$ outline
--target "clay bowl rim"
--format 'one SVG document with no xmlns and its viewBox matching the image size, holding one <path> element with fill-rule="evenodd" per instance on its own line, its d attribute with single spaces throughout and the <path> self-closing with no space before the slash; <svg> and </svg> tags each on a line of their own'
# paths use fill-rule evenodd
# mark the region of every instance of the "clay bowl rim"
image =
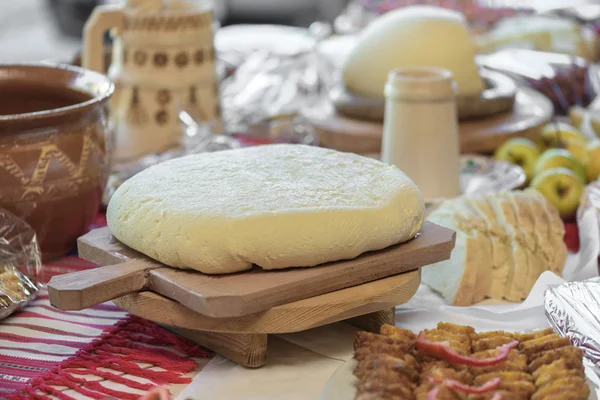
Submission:
<svg viewBox="0 0 600 400">
<path fill-rule="evenodd" d="M 67 116 L 74 113 L 89 110 L 107 101 L 113 94 L 115 90 L 114 84 L 106 75 L 80 67 L 64 64 L 39 63 L 0 63 L 0 77 L 8 72 L 10 73 L 5 77 L 0 79 L 0 81 L 18 81 L 26 75 L 15 74 L 14 79 L 9 71 L 14 70 L 22 72 L 28 69 L 32 74 L 36 70 L 42 70 L 60 72 L 67 74 L 69 73 L 73 74 L 73 78 L 78 77 L 85 77 L 85 83 L 93 83 L 99 86 L 95 91 L 82 84 L 78 85 L 76 79 L 69 80 L 69 84 L 60 89 L 74 89 L 82 92 L 91 97 L 89 100 L 64 107 L 62 107 L 39 111 L 15 114 L 0 115 L 0 124 L 24 121 L 30 122 L 31 121 L 49 118 Z M 41 81 L 30 82 L 32 85 L 39 84 Z"/>
</svg>

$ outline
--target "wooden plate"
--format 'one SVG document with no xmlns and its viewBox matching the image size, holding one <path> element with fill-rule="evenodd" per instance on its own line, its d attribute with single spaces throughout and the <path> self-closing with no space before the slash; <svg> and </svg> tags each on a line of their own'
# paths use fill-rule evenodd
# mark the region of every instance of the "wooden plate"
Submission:
<svg viewBox="0 0 600 400">
<path fill-rule="evenodd" d="M 515 82 L 507 76 L 501 73 L 482 69 L 480 73 L 487 87 L 479 96 L 458 96 L 456 100 L 459 120 L 468 120 L 486 117 L 511 110 L 513 106 L 517 89 Z M 384 120 L 385 100 L 368 98 L 357 96 L 347 91 L 345 87 L 341 86 L 331 91 L 330 98 L 338 113 L 347 117 L 380 122 Z"/>
<path fill-rule="evenodd" d="M 540 132 L 542 127 L 552 118 L 553 110 L 552 102 L 543 95 L 529 88 L 519 87 L 516 94 L 512 111 L 495 115 L 487 118 L 461 122 L 459 128 L 461 153 L 490 153 L 507 140 L 514 137 L 536 137 Z M 350 118 L 333 112 L 331 114 L 319 118 L 306 116 L 307 120 L 314 128 L 320 145 L 338 150 L 362 154 L 373 153 L 380 153 L 383 128 L 383 123 Z"/>
</svg>

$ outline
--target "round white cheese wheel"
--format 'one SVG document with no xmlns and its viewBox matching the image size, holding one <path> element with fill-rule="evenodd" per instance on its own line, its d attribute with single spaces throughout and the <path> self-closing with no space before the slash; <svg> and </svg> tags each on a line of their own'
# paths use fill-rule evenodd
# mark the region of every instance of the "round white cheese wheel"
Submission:
<svg viewBox="0 0 600 400">
<path fill-rule="evenodd" d="M 347 59 L 343 69 L 343 80 L 350 92 L 362 96 L 374 98 L 383 98 L 384 86 L 388 78 L 389 72 L 397 68 L 434 67 L 448 69 L 453 73 L 457 86 L 459 95 L 477 95 L 485 88 L 474 60 L 475 47 L 462 13 L 431 6 L 412 6 L 391 11 L 375 20 L 362 31 L 357 44 Z"/>
<path fill-rule="evenodd" d="M 250 269 L 254 264 L 266 269 L 293 267 L 308 267 L 332 261 L 354 258 L 364 252 L 381 249 L 413 238 L 420 228 L 424 217 L 424 203 L 420 192 L 414 183 L 396 167 L 366 157 L 310 146 L 277 144 L 193 155 L 167 161 L 146 169 L 125 182 L 111 198 L 107 212 L 108 225 L 114 236 L 128 246 L 172 267 L 194 269 L 211 274 L 230 273 Z"/>
</svg>

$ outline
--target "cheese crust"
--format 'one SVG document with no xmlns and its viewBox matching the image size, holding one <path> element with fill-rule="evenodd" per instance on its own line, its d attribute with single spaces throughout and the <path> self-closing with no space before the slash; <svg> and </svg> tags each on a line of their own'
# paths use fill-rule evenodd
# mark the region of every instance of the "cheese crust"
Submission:
<svg viewBox="0 0 600 400">
<path fill-rule="evenodd" d="M 315 266 L 327 262 L 354 258 L 367 251 L 377 250 L 412 239 L 421 227 L 424 216 L 424 203 L 420 192 L 414 183 L 396 167 L 366 157 L 310 146 L 277 144 L 193 155 L 164 162 L 144 170 L 120 186 L 111 199 L 107 212 L 108 225 L 115 237 L 128 246 L 172 267 L 193 269 L 210 274 L 221 274 L 249 270 L 254 264 L 266 269 Z"/>
</svg>

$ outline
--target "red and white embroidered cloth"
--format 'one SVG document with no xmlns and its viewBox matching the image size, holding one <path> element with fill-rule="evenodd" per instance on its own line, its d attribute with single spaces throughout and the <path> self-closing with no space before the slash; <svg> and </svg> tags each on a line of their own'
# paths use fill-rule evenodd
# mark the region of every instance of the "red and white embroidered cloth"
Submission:
<svg viewBox="0 0 600 400">
<path fill-rule="evenodd" d="M 154 386 L 166 386 L 174 395 L 181 391 L 212 357 L 209 353 L 194 344 L 159 327 L 155 324 L 129 315 L 110 303 L 103 304 L 81 311 L 60 311 L 51 306 L 46 293 L 42 293 L 38 298 L 22 311 L 0 322 L 0 400 L 41 399 L 136 399 Z M 54 275 L 94 268 L 95 264 L 70 256 L 56 262 L 45 264 L 45 281 Z M 577 234 L 576 227 L 567 231 L 565 241 L 572 247 L 578 246 L 573 239 Z M 101 216 L 96 225 L 101 227 L 105 222 Z"/>
<path fill-rule="evenodd" d="M 127 314 L 112 304 L 107 303 L 80 311 L 60 311 L 51 306 L 46 292 L 42 292 L 28 307 L 0 322 L 0 399 L 58 399 L 62 400 L 81 399 L 113 399 L 134 400 L 155 386 L 165 386 L 174 394 L 181 390 L 211 357 L 209 353 L 195 344 L 165 330 L 153 323 Z M 45 280 L 54 275 L 92 268 L 96 265 L 70 255 L 61 261 L 45 264 L 44 275 Z"/>
</svg>

